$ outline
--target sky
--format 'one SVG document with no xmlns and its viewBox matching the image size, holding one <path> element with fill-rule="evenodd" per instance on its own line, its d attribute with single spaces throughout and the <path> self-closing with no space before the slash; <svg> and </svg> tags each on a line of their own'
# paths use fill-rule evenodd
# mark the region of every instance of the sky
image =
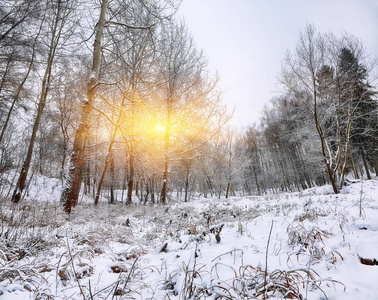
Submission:
<svg viewBox="0 0 378 300">
<path fill-rule="evenodd" d="M 233 117 L 229 123 L 238 127 L 245 127 L 259 122 L 264 105 L 269 103 L 270 99 L 278 94 L 277 78 L 280 72 L 283 59 L 288 50 L 294 50 L 300 32 L 308 24 L 313 24 L 319 32 L 324 33 L 332 32 L 337 35 L 344 31 L 357 37 L 364 43 L 367 52 L 373 57 L 378 56 L 378 0 L 183 0 L 178 13 L 180 18 L 184 19 L 195 41 L 198 48 L 202 50 L 209 61 L 209 67 L 213 72 L 217 71 L 220 76 L 219 88 L 223 91 L 223 100 L 230 111 L 234 110 Z"/>
</svg>

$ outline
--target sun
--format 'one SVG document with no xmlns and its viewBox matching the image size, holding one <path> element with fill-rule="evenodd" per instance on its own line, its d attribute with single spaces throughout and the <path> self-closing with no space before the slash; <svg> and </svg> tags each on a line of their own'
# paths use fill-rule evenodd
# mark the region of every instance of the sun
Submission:
<svg viewBox="0 0 378 300">
<path fill-rule="evenodd" d="M 155 139 L 159 137 L 163 136 L 166 131 L 166 127 L 164 123 L 156 120 L 157 119 L 153 119 L 149 120 L 141 120 L 139 123 L 138 129 L 140 134 L 144 136 L 146 138 L 151 138 Z"/>
<path fill-rule="evenodd" d="M 155 130 L 157 132 L 158 132 L 162 133 L 166 131 L 166 130 L 164 125 L 155 125 L 154 131 Z"/>
</svg>

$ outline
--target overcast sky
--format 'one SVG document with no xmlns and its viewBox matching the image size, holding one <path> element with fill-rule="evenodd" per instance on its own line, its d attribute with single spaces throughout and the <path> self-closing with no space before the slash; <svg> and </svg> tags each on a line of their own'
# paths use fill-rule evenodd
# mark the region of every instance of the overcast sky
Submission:
<svg viewBox="0 0 378 300">
<path fill-rule="evenodd" d="M 258 121 L 265 103 L 275 95 L 277 78 L 281 68 L 281 63 L 287 50 L 294 50 L 299 33 L 307 24 L 314 24 L 318 31 L 325 33 L 331 31 L 335 34 L 345 31 L 361 39 L 369 53 L 373 56 L 378 56 L 378 0 L 183 0 L 179 13 L 184 19 L 196 42 L 198 48 L 203 50 L 209 61 L 210 69 L 218 71 L 221 78 L 220 85 L 223 92 L 224 101 L 230 109 L 235 108 L 234 116 L 230 124 L 240 126 L 246 126 Z"/>
</svg>

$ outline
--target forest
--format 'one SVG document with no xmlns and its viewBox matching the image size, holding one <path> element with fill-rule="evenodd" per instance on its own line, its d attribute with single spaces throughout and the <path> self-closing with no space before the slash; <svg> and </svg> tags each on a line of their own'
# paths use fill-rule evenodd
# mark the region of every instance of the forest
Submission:
<svg viewBox="0 0 378 300">
<path fill-rule="evenodd" d="M 309 25 L 302 31 L 295 51 L 285 57 L 278 83 L 283 94 L 273 98 L 262 114 L 260 123 L 238 130 L 227 125 L 230 116 L 223 103 L 217 76 L 208 72 L 206 56 L 198 50 L 185 25 L 173 18 L 177 4 L 160 2 L 100 3 L 55 1 L 49 2 L 11 1 L 2 7 L 1 32 L 1 138 L 1 173 L 14 172 L 6 180 L 12 183 L 13 190 L 2 189 L 2 197 L 10 197 L 14 203 L 20 201 L 27 185 L 27 178 L 35 173 L 62 180 L 66 186 L 61 197 L 67 212 L 78 202 L 80 183 L 84 183 L 83 193 L 92 195 L 95 205 L 102 196 L 111 202 L 120 201 L 130 205 L 134 194 L 140 202 L 164 202 L 173 197 L 188 201 L 192 195 L 217 196 L 252 195 L 283 191 L 298 191 L 331 182 L 335 193 L 339 192 L 347 175 L 371 178 L 378 170 L 377 143 L 377 103 L 374 82 L 375 61 L 368 55 L 361 41 L 352 36 L 317 33 L 314 26 Z M 125 191 L 116 195 L 116 190 Z"/>
<path fill-rule="evenodd" d="M 3 0 L 0 4 L 0 200 L 1 209 L 0 256 L 14 248 L 21 234 L 26 211 L 31 210 L 42 220 L 47 208 L 31 195 L 35 189 L 44 189 L 41 180 L 55 186 L 51 193 L 56 215 L 58 224 L 83 213 L 82 219 L 95 213 L 90 209 L 133 211 L 141 206 L 154 207 L 159 212 L 173 205 L 202 201 L 217 201 L 242 197 L 274 197 L 283 193 L 301 193 L 309 189 L 330 186 L 330 194 L 339 195 L 347 185 L 378 177 L 378 107 L 376 87 L 377 64 L 360 39 L 345 32 L 338 34 L 319 32 L 313 24 L 301 28 L 297 43 L 284 57 L 277 83 L 280 93 L 268 101 L 259 121 L 244 128 L 235 128 L 228 124 L 232 115 L 227 108 L 220 88 L 218 75 L 209 71 L 207 56 L 197 46 L 184 21 L 175 17 L 181 1 L 163 0 L 79 0 Z M 223 226 L 215 226 L 216 217 L 210 213 L 205 218 L 211 234 L 218 240 Z M 267 300 L 269 292 L 285 294 L 281 289 L 266 290 L 267 279 L 265 274 L 263 291 L 253 295 Z M 90 284 L 88 293 L 80 289 L 81 299 L 98 299 L 91 293 Z M 180 293 L 182 299 L 195 299 L 194 289 Z M 215 299 L 235 299 L 226 293 Z M 59 297 L 41 293 L 39 299 Z M 319 230 L 320 240 L 328 235 Z M 302 299 L 291 290 L 292 298 Z M 200 232 L 191 226 L 192 234 Z M 5 279 L 0 269 L 0 282 Z M 129 227 L 129 218 L 123 221 Z M 64 281 L 63 273 L 58 276 Z"/>
</svg>

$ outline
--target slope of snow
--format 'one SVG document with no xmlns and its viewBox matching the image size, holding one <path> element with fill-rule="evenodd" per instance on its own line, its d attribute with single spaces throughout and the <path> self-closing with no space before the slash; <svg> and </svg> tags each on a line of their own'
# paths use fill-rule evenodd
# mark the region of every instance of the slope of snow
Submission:
<svg viewBox="0 0 378 300">
<path fill-rule="evenodd" d="M 7 231 L 15 236 L 14 245 L 6 247 L 4 237 L 0 243 L 0 299 L 80 299 L 135 299 L 245 299 L 270 297 L 276 299 L 288 298 L 307 299 L 378 299 L 378 265 L 366 265 L 361 263 L 361 258 L 378 261 L 378 180 L 357 182 L 345 187 L 339 195 L 332 194 L 329 186 L 310 189 L 300 193 L 287 193 L 257 197 L 236 197 L 228 199 L 199 198 L 189 203 L 172 203 L 166 206 L 154 205 L 137 205 L 126 207 L 121 204 L 109 205 L 104 202 L 95 208 L 87 201 L 77 206 L 69 219 L 59 209 L 59 181 L 37 178 L 22 209 L 14 216 L 22 225 L 16 229 L 5 222 L 11 214 L 11 206 L 3 203 L 1 214 L 3 222 L 1 234 Z M 27 254 L 21 255 L 21 250 Z"/>
</svg>

